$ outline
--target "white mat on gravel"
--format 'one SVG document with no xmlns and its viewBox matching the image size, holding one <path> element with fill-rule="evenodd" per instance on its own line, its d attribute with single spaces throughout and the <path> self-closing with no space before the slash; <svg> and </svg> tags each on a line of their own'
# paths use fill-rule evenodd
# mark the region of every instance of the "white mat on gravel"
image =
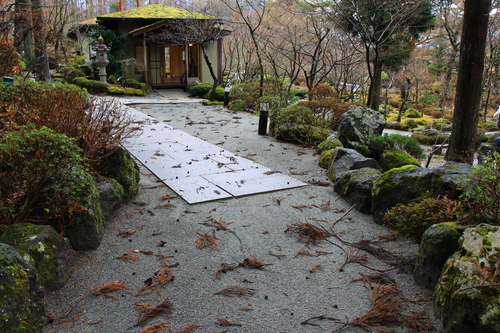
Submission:
<svg viewBox="0 0 500 333">
<path fill-rule="evenodd" d="M 190 204 L 221 199 L 273 191 L 308 185 L 300 181 L 270 169 L 174 128 L 167 124 L 158 121 L 133 108 L 128 108 L 131 115 L 138 123 L 142 130 L 142 135 L 125 140 L 124 147 L 169 187 Z"/>
</svg>

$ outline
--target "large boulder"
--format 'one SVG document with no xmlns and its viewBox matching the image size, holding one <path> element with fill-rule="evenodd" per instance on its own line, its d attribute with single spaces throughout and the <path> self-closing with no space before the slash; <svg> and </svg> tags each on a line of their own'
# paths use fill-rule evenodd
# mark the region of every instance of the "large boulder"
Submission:
<svg viewBox="0 0 500 333">
<path fill-rule="evenodd" d="M 328 176 L 334 183 L 344 173 L 350 170 L 354 170 L 364 168 L 369 168 L 378 169 L 378 163 L 374 159 L 366 157 L 361 154 L 353 149 L 343 148 L 335 148 L 332 161 L 328 169 Z"/>
<path fill-rule="evenodd" d="M 24 260 L 20 254 L 12 247 L 6 244 L 0 244 L 0 332 L 41 332 L 45 321 L 45 312 L 47 303 L 44 289 L 40 284 L 37 272 L 35 268 Z"/>
<path fill-rule="evenodd" d="M 140 179 L 139 169 L 136 163 L 128 151 L 120 147 L 119 147 L 110 155 L 101 161 L 99 166 L 99 170 L 102 176 L 115 179 L 122 185 L 126 199 L 131 199 L 138 193 L 138 183 Z"/>
<path fill-rule="evenodd" d="M 72 274 L 74 266 L 74 251 L 66 238 L 61 237 L 51 226 L 45 225 L 35 225 L 28 223 L 23 223 L 6 227 L 0 239 L 0 243 L 8 244 L 14 247 L 28 263 L 32 265 L 36 268 L 41 284 L 48 289 L 56 289 L 62 287 Z"/>
<path fill-rule="evenodd" d="M 104 231 L 105 220 L 101 209 L 99 193 L 94 183 L 85 185 L 87 186 L 80 192 L 78 204 L 85 208 L 79 210 L 67 219 L 62 226 L 58 225 L 53 226 L 57 229 L 59 228 L 69 240 L 74 250 L 79 251 L 83 251 L 92 250 L 98 248 L 102 239 Z"/>
<path fill-rule="evenodd" d="M 343 146 L 339 139 L 334 135 L 330 135 L 327 139 L 319 144 L 316 148 L 317 154 L 321 154 L 325 151 L 337 148 L 338 147 L 343 147 Z"/>
<path fill-rule="evenodd" d="M 368 136 L 377 136 L 381 135 L 385 126 L 386 122 L 383 116 L 377 111 L 367 108 L 353 105 L 349 107 L 342 116 L 338 126 L 337 134 L 339 139 L 346 148 L 353 148 L 363 153 L 366 150 L 365 141 Z"/>
<path fill-rule="evenodd" d="M 111 178 L 107 178 L 95 184 L 99 193 L 100 203 L 101 208 L 104 218 L 108 219 L 114 211 L 120 207 L 125 197 L 123 186 L 116 180 Z"/>
<path fill-rule="evenodd" d="M 450 333 L 459 332 L 473 333 L 478 332 L 487 333 L 500 332 L 500 279 L 498 275 L 500 263 L 500 227 L 483 224 L 465 230 L 460 240 L 460 249 L 448 259 L 445 265 L 440 279 L 435 289 L 436 301 L 444 325 L 445 331 Z"/>
<path fill-rule="evenodd" d="M 421 240 L 414 272 L 415 281 L 420 285 L 429 288 L 434 288 L 440 278 L 443 266 L 450 256 L 454 254 L 457 250 L 459 245 L 459 239 L 463 231 L 461 226 L 451 223 L 440 223 L 433 225 L 426 230 L 423 235 Z"/>
<path fill-rule="evenodd" d="M 372 196 L 371 192 L 373 183 L 381 174 L 380 170 L 372 168 L 359 168 L 361 169 L 350 170 L 343 173 L 337 180 L 334 184 L 334 190 L 351 205 L 356 205 L 354 208 L 363 213 L 370 213 L 372 205 Z"/>
<path fill-rule="evenodd" d="M 458 189 L 460 181 L 469 174 L 471 169 L 470 165 L 464 163 L 448 162 L 444 165 L 433 169 L 421 168 L 414 165 L 407 165 L 399 168 L 395 168 L 385 172 L 373 183 L 372 194 L 373 199 L 372 204 L 372 212 L 375 223 L 383 223 L 383 218 L 387 210 L 399 204 L 406 204 L 420 199 L 425 195 L 430 195 L 436 197 L 439 195 L 449 195 L 451 198 L 459 193 Z"/>
</svg>

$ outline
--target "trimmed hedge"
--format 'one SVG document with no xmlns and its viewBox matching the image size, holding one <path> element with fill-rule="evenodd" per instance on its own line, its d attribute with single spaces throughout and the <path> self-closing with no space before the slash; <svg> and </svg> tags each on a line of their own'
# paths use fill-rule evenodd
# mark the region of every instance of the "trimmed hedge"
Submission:
<svg viewBox="0 0 500 333">
<path fill-rule="evenodd" d="M 91 92 L 107 92 L 108 90 L 109 84 L 105 82 L 90 80 L 84 77 L 78 77 L 73 80 L 73 84 L 74 84 L 82 88 L 84 88 Z"/>
</svg>

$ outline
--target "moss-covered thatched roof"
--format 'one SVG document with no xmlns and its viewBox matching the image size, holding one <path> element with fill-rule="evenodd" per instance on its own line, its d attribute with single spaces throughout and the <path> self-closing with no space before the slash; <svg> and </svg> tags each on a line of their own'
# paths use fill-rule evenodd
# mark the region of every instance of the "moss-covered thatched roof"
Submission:
<svg viewBox="0 0 500 333">
<path fill-rule="evenodd" d="M 153 4 L 144 6 L 100 16 L 98 16 L 98 19 L 156 19 L 160 20 L 169 19 L 214 19 L 213 17 L 199 13 L 189 11 L 177 8 L 166 6 L 159 4 Z"/>
<path fill-rule="evenodd" d="M 83 21 L 79 22 L 78 25 L 95 25 L 99 24 L 97 22 L 97 18 L 93 17 L 95 18 L 93 18 Z"/>
</svg>

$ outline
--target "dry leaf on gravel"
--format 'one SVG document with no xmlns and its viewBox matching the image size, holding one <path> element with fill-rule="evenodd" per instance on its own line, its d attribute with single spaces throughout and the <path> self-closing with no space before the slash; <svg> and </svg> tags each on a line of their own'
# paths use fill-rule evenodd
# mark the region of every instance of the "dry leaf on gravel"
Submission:
<svg viewBox="0 0 500 333">
<path fill-rule="evenodd" d="M 173 305 L 171 301 L 167 298 L 163 302 L 156 306 L 156 307 L 150 304 L 142 302 L 143 303 L 136 303 L 136 309 L 139 313 L 139 317 L 136 325 L 144 326 L 150 318 L 161 315 L 165 316 L 171 313 L 173 309 Z"/>
<path fill-rule="evenodd" d="M 265 175 L 271 175 L 276 173 L 280 173 L 280 171 L 272 170 L 270 171 L 264 172 Z"/>
<path fill-rule="evenodd" d="M 160 196 L 160 200 L 164 201 L 165 200 L 176 198 L 176 196 L 167 194 Z"/>
<path fill-rule="evenodd" d="M 233 265 L 225 263 L 223 263 L 219 266 L 222 266 L 217 271 L 215 275 L 215 279 L 217 280 L 221 278 L 222 274 L 226 273 L 228 271 L 234 270 L 240 266 L 238 265 Z"/>
<path fill-rule="evenodd" d="M 309 269 L 310 272 L 313 273 L 318 272 L 323 270 L 323 268 L 321 264 L 319 264 Z"/>
<path fill-rule="evenodd" d="M 147 327 L 139 332 L 140 333 L 155 333 L 161 331 L 165 331 L 169 326 L 169 325 L 173 323 L 167 322 L 164 322 L 160 323 Z"/>
<path fill-rule="evenodd" d="M 164 203 L 166 204 L 158 204 L 158 205 L 153 208 L 155 209 L 169 209 L 177 207 L 173 204 L 169 203 Z"/>
<path fill-rule="evenodd" d="M 149 205 L 149 203 L 142 201 L 133 201 L 132 203 L 135 205 L 141 206 L 145 206 Z"/>
<path fill-rule="evenodd" d="M 245 258 L 240 265 L 245 268 L 251 268 L 262 269 L 266 266 L 271 265 L 273 264 L 266 264 L 264 263 L 260 260 L 256 258 Z"/>
<path fill-rule="evenodd" d="M 242 326 L 242 324 L 234 322 L 232 322 L 229 320 L 225 318 L 219 318 L 218 317 L 217 322 L 214 323 L 223 326 Z"/>
<path fill-rule="evenodd" d="M 332 185 L 332 183 L 328 182 L 319 181 L 309 180 L 308 182 L 313 185 L 327 187 Z"/>
<path fill-rule="evenodd" d="M 215 236 L 215 230 L 211 230 L 204 234 L 197 234 L 201 236 L 195 242 L 198 249 L 210 248 L 210 251 L 217 247 L 217 242 L 215 241 L 219 239 Z M 212 232 L 212 235 L 209 235 L 210 232 Z"/>
<path fill-rule="evenodd" d="M 255 289 L 242 287 L 234 286 L 229 286 L 213 294 L 214 295 L 222 295 L 230 297 L 237 296 L 243 297 L 247 298 L 247 297 L 255 294 Z"/>
<path fill-rule="evenodd" d="M 118 297 L 113 295 L 108 294 L 110 293 L 110 292 L 118 290 L 122 290 L 130 294 L 131 292 L 129 291 L 127 286 L 125 286 L 123 281 L 118 280 L 110 283 L 104 284 L 106 283 L 102 283 L 96 286 L 93 286 L 90 288 L 93 295 L 102 295 L 108 298 L 111 298 L 118 299 Z"/>
<path fill-rule="evenodd" d="M 124 238 L 129 237 L 135 233 L 137 231 L 135 230 L 129 229 L 131 230 L 119 230 L 119 235 Z"/>
</svg>

